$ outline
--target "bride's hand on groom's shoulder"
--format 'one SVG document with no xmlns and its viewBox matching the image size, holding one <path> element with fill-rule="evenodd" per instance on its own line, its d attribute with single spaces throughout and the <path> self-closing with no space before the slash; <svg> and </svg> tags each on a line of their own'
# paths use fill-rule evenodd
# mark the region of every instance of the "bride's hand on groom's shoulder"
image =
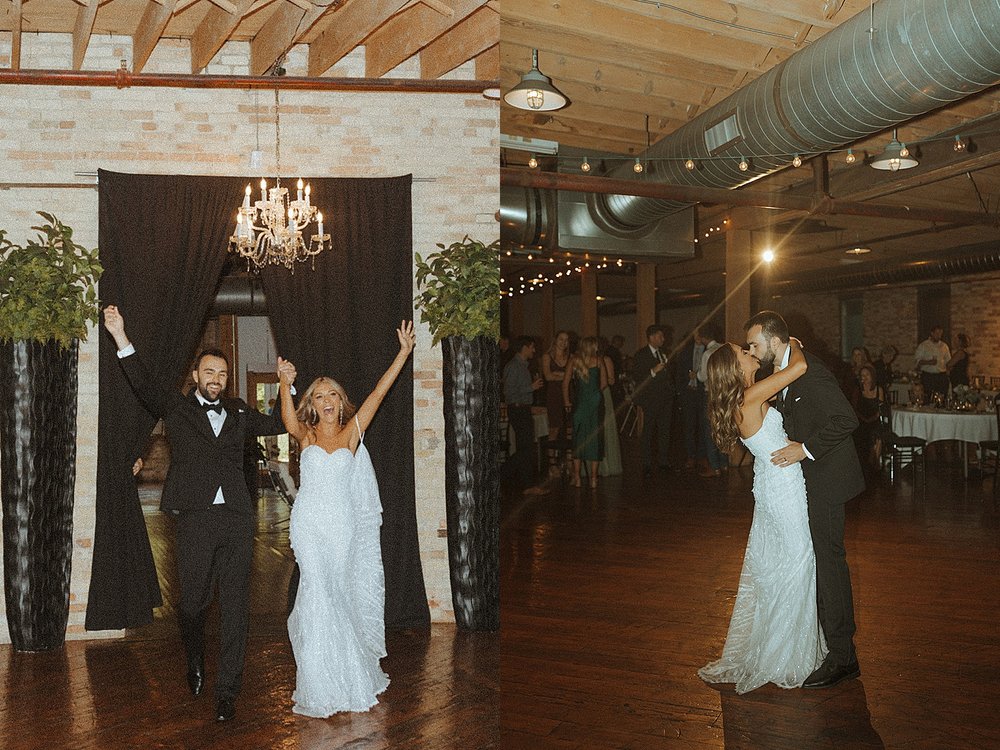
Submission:
<svg viewBox="0 0 1000 750">
<path fill-rule="evenodd" d="M 794 343 L 799 349 L 804 349 L 803 343 L 797 338 L 791 335 L 789 338 L 790 343 Z"/>
<path fill-rule="evenodd" d="M 413 321 L 405 321 L 405 319 L 397 330 L 397 336 L 399 340 L 400 348 L 400 352 L 408 356 L 413 351 L 415 344 L 415 335 Z"/>
</svg>

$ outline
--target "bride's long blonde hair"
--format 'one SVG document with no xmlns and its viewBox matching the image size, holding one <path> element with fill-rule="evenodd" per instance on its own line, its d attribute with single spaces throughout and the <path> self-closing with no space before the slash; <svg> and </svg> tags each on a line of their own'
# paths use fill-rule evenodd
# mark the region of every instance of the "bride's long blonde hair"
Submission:
<svg viewBox="0 0 1000 750">
<path fill-rule="evenodd" d="M 733 448 L 740 437 L 738 426 L 742 420 L 741 411 L 744 401 L 744 375 L 732 345 L 725 343 L 710 355 L 707 365 L 708 416 L 713 440 L 721 451 L 728 452 Z"/>
</svg>

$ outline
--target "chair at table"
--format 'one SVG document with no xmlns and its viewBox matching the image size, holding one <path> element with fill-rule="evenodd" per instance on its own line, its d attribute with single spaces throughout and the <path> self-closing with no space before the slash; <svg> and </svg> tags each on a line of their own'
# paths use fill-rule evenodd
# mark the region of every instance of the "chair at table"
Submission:
<svg viewBox="0 0 1000 750">
<path fill-rule="evenodd" d="M 926 440 L 915 436 L 900 436 L 892 432 L 891 405 L 886 402 L 882 402 L 880 409 L 880 422 L 885 436 L 882 456 L 883 464 L 888 460 L 890 482 L 894 484 L 898 466 L 900 471 L 904 462 L 909 462 L 913 469 L 914 486 L 916 484 L 917 466 L 919 460 L 922 479 L 922 488 L 926 487 L 926 465 L 924 452 L 926 447 Z"/>
<path fill-rule="evenodd" d="M 996 440 L 979 441 L 980 459 L 980 468 L 981 476 L 985 477 L 989 473 L 994 479 L 994 492 L 996 495 L 997 489 L 998 464 L 1000 464 L 1000 441 Z M 1000 435 L 1000 397 L 995 399 L 995 408 L 998 430 L 998 435 Z M 991 459 L 990 464 L 993 469 L 987 473 L 987 454 L 990 454 Z"/>
</svg>

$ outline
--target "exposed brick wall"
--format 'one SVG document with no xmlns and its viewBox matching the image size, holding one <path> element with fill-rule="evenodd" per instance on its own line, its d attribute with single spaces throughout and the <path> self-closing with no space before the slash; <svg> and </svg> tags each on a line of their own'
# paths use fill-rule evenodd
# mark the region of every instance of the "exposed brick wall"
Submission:
<svg viewBox="0 0 1000 750">
<path fill-rule="evenodd" d="M 231 90 L 4 86 L 0 90 L 0 159 L 4 165 L 2 181 L 37 184 L 0 191 L 0 215 L 12 241 L 24 241 L 39 209 L 51 211 L 74 229 L 74 239 L 91 248 L 97 244 L 97 191 L 93 188 L 45 188 L 43 183 L 95 183 L 95 179 L 74 174 L 102 169 L 139 173 L 246 175 L 248 156 L 256 141 L 256 110 L 260 107 L 260 140 L 264 174 L 274 174 L 273 94 Z M 471 94 L 396 94 L 287 91 L 281 94 L 281 158 L 283 175 L 380 177 L 413 173 L 413 250 L 424 254 L 467 234 L 488 241 L 497 236 L 499 104 Z M 428 328 L 418 322 L 414 398 L 417 516 L 423 571 L 433 620 L 453 621 L 445 537 L 444 458 L 440 347 L 431 347 Z M 77 471 L 71 611 L 68 637 L 95 637 L 83 631 L 93 541 L 96 467 L 97 388 L 97 337 L 93 332 L 81 348 Z M 69 35 L 25 35 L 22 68 L 69 68 L 72 54 Z M 88 50 L 84 68 L 110 71 L 131 57 L 131 39 L 95 35 Z M 144 72 L 190 72 L 187 43 L 164 39 L 152 54 Z M 247 73 L 248 44 L 230 42 L 209 65 L 209 73 Z M 363 49 L 358 49 L 327 73 L 332 76 L 363 76 Z M 305 74 L 305 49 L 295 48 L 285 62 L 289 75 Z M 419 77 L 419 62 L 411 59 L 389 74 L 394 77 Z M 467 63 L 446 77 L 475 79 L 473 65 Z M 9 35 L 0 41 L 0 65 L 9 64 Z M 0 600 L 0 643 L 8 640 Z"/>
<path fill-rule="evenodd" d="M 953 282 L 951 286 L 951 328 L 952 336 L 957 333 L 966 333 L 970 338 L 970 375 L 1000 376 L 1000 278 L 981 278 Z"/>
</svg>

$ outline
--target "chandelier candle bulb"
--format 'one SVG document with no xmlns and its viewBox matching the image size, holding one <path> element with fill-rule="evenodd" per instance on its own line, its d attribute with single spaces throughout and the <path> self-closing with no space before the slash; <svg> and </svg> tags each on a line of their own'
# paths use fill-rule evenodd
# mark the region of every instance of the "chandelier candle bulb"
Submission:
<svg viewBox="0 0 1000 750">
<path fill-rule="evenodd" d="M 309 184 L 306 184 L 305 189 L 305 202 L 307 209 L 310 205 L 310 198 L 311 188 Z"/>
<path fill-rule="evenodd" d="M 250 208 L 250 198 L 252 190 L 250 184 L 248 184 L 245 190 L 245 194 L 243 206 L 246 210 Z"/>
<path fill-rule="evenodd" d="M 318 233 L 322 241 L 323 233 L 324 235 L 323 228 L 323 216 L 322 212 L 317 214 L 318 228 Z"/>
<path fill-rule="evenodd" d="M 303 201 L 303 189 L 304 185 L 302 180 L 300 177 L 297 182 L 297 201 Z"/>
<path fill-rule="evenodd" d="M 261 201 L 267 201 L 267 196 L 266 192 L 267 186 L 266 180 L 262 178 L 260 182 L 261 194 Z"/>
</svg>

